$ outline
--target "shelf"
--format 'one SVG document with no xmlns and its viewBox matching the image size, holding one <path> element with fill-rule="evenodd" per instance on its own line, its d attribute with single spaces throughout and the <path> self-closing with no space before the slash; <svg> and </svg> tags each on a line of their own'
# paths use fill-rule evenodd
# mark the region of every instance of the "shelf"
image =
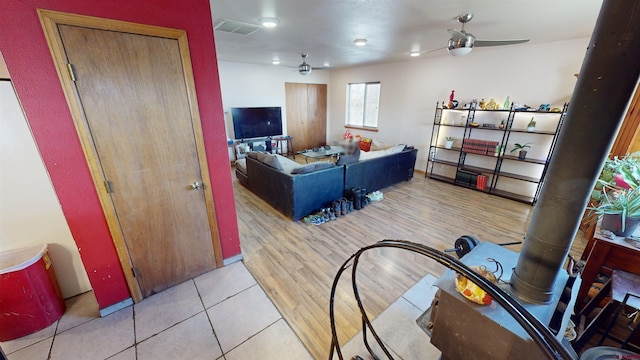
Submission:
<svg viewBox="0 0 640 360">
<path fill-rule="evenodd" d="M 453 184 L 455 183 L 455 179 L 448 177 L 440 175 L 434 174 L 428 174 L 429 177 L 433 179 Z"/>
<path fill-rule="evenodd" d="M 501 109 L 491 110 L 475 109 L 475 112 L 509 112 L 512 110 L 508 109 Z M 441 110 L 448 111 L 462 111 L 467 112 L 471 109 L 450 109 L 444 108 Z"/>
<path fill-rule="evenodd" d="M 494 189 L 491 193 L 495 195 L 496 195 L 514 200 L 530 204 L 532 204 L 534 200 L 532 197 L 514 193 L 502 190 L 496 189 Z"/>
<path fill-rule="evenodd" d="M 504 109 L 489 110 L 475 109 L 441 109 L 443 103 L 437 102 L 429 150 L 431 155 L 452 159 L 456 152 L 460 152 L 457 161 L 432 159 L 428 161 L 427 170 L 436 163 L 457 168 L 456 176 L 451 177 L 429 174 L 430 178 L 493 195 L 529 204 L 535 204 L 543 181 L 539 175 L 544 173 L 555 148 L 558 135 L 562 127 L 569 103 L 564 104 L 560 112 L 542 111 L 535 109 L 526 110 Z M 552 139 L 544 154 L 543 149 L 529 154 L 546 157 L 542 159 L 532 157 L 519 160 L 517 151 L 496 156 L 495 149 L 504 150 L 510 142 L 526 139 L 533 139 L 533 136 L 549 136 L 541 140 Z M 445 135 L 450 136 L 451 131 L 459 134 L 459 130 L 443 130 L 441 126 L 464 129 L 463 142 L 459 147 L 445 148 L 444 143 L 438 145 Z M 458 175 L 462 171 L 484 175 L 491 179 L 485 190 L 478 190 L 475 184 L 469 184 L 468 180 L 473 182 L 474 175 Z M 548 120 L 549 124 L 529 132 L 522 122 L 526 116 L 539 118 L 544 124 Z M 498 180 L 502 178 L 515 187 L 509 191 L 497 189 Z M 522 164 L 538 165 L 545 168 L 534 168 L 528 165 L 518 167 L 514 166 L 516 161 Z M 456 116 L 467 115 L 466 123 L 458 122 Z M 529 193 L 530 187 L 535 187 L 535 195 L 523 195 L 518 192 Z M 474 129 L 493 131 L 498 133 L 474 132 Z M 474 134 L 481 139 L 474 139 L 467 144 L 466 139 L 471 139 Z M 503 128 L 498 125 L 498 119 L 502 119 Z M 435 149 L 449 150 L 443 154 Z M 557 120 L 557 124 L 551 129 L 552 123 Z M 491 162 L 488 158 L 494 158 L 496 162 Z M 439 168 L 439 170 L 451 170 L 448 168 Z M 496 143 L 496 148 L 488 145 Z M 482 124 L 496 127 L 483 127 Z M 533 135 L 525 138 L 523 134 Z M 471 123 L 479 126 L 470 126 Z M 504 161 L 511 162 L 505 165 Z"/>
<path fill-rule="evenodd" d="M 491 154 L 483 154 L 471 152 L 463 151 L 465 154 L 474 155 L 482 156 L 486 157 L 497 158 L 497 156 L 495 156 L 495 153 Z"/>
<path fill-rule="evenodd" d="M 433 158 L 435 159 L 430 159 L 428 160 L 434 163 L 442 164 L 450 166 L 457 167 L 458 166 L 458 162 L 455 162 L 444 160 Z"/>
<path fill-rule="evenodd" d="M 524 133 L 534 134 L 545 135 L 555 135 L 555 132 L 553 131 L 529 131 L 525 129 L 510 129 L 509 131 L 513 132 Z"/>
<path fill-rule="evenodd" d="M 504 177 L 520 180 L 534 183 L 538 183 L 540 182 L 540 178 L 526 176 L 524 175 L 506 172 L 499 172 L 498 175 Z"/>
<path fill-rule="evenodd" d="M 546 163 L 546 161 L 544 160 L 528 158 L 526 158 L 523 160 L 520 159 L 516 156 L 507 155 L 503 155 L 503 158 L 508 160 L 512 160 L 522 162 L 535 163 L 533 164 L 545 165 Z"/>
<path fill-rule="evenodd" d="M 476 186 L 477 185 L 470 185 L 465 183 L 454 181 L 453 183 L 458 186 L 459 186 L 470 189 L 485 193 L 489 193 L 490 189 L 490 187 L 488 186 L 483 190 L 478 189 Z"/>
<path fill-rule="evenodd" d="M 434 148 L 446 150 L 460 152 L 461 148 L 459 147 L 455 147 L 449 148 L 449 149 L 443 146 L 434 146 Z"/>
<path fill-rule="evenodd" d="M 514 113 L 523 113 L 542 114 L 554 114 L 561 115 L 562 113 L 562 111 L 558 112 L 546 111 L 540 111 L 534 110 L 536 111 L 518 110 L 513 110 Z"/>
<path fill-rule="evenodd" d="M 492 175 L 494 171 L 494 169 L 489 169 L 475 166 L 467 165 L 466 164 L 460 167 L 461 170 L 465 170 L 473 172 L 486 173 L 488 173 Z"/>
<path fill-rule="evenodd" d="M 502 129 L 498 128 L 494 128 L 478 126 L 467 126 L 471 129 L 487 130 L 492 131 L 507 131 L 507 129 L 503 128 Z"/>
</svg>

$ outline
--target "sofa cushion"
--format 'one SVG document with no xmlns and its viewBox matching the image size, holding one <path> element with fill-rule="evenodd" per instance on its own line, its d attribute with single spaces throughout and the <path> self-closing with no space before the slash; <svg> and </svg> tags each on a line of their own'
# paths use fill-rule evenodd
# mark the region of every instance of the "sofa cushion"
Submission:
<svg viewBox="0 0 640 360">
<path fill-rule="evenodd" d="M 279 162 L 281 166 L 284 173 L 291 174 L 292 170 L 293 170 L 301 165 L 300 164 L 288 158 L 278 154 L 275 155 Z"/>
<path fill-rule="evenodd" d="M 236 160 L 235 165 L 237 170 L 243 174 L 247 175 L 246 162 L 246 158 L 244 158 Z"/>
<path fill-rule="evenodd" d="M 309 164 L 299 167 L 296 168 L 291 171 L 291 174 L 305 174 L 320 170 L 326 169 L 329 168 L 336 166 L 335 165 L 328 162 L 315 162 L 310 164 Z"/>
<path fill-rule="evenodd" d="M 366 160 L 373 159 L 385 156 L 402 152 L 405 149 L 406 145 L 402 144 L 398 145 L 396 145 L 388 148 L 384 150 L 371 151 L 367 152 L 362 152 L 360 155 L 360 160 Z"/>
<path fill-rule="evenodd" d="M 394 146 L 394 144 L 392 143 L 386 143 L 373 139 L 371 142 L 371 144 L 370 151 L 374 151 L 385 150 Z"/>
</svg>

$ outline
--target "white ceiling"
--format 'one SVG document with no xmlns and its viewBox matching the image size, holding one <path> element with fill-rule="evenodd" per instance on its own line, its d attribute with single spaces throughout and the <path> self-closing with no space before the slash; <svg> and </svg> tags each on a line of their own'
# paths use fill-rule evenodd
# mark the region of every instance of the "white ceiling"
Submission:
<svg viewBox="0 0 640 360">
<path fill-rule="evenodd" d="M 592 33 L 602 0 L 345 0 L 210 0 L 214 26 L 222 19 L 230 19 L 258 25 L 261 17 L 277 17 L 281 23 L 274 29 L 265 28 L 249 36 L 215 31 L 215 36 L 218 60 L 259 64 L 270 64 L 275 56 L 281 60 L 281 66 L 296 66 L 301 63 L 300 53 L 309 52 L 308 63 L 315 67 L 321 67 L 327 61 L 333 69 L 368 64 L 410 60 L 409 52 L 413 50 L 428 51 L 446 46 L 450 36 L 446 30 L 450 28 L 460 29 L 460 25 L 454 18 L 461 12 L 474 12 L 474 19 L 464 28 L 481 40 L 498 40 L 528 38 L 531 44 L 587 37 Z M 367 38 L 368 46 L 358 47 L 353 44 L 355 38 Z M 446 49 L 421 56 L 447 56 Z M 475 48 L 469 56 L 473 56 L 473 52 L 484 51 L 491 48 Z"/>
</svg>

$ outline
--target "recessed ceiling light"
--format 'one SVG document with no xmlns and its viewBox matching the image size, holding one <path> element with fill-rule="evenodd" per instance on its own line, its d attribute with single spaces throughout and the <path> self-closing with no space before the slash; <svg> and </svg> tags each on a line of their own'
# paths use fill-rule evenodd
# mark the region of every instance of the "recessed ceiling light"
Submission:
<svg viewBox="0 0 640 360">
<path fill-rule="evenodd" d="M 260 23 L 265 27 L 269 28 L 273 28 L 275 27 L 279 24 L 279 20 L 276 18 L 268 17 L 263 18 L 259 19 Z"/>
<path fill-rule="evenodd" d="M 357 46 L 365 46 L 367 44 L 367 40 L 363 38 L 359 38 L 354 40 L 354 44 Z"/>
<path fill-rule="evenodd" d="M 323 64 L 324 67 L 330 67 L 330 63 L 327 61 L 326 60 Z"/>
<path fill-rule="evenodd" d="M 279 65 L 280 63 L 280 62 L 279 58 L 273 58 L 272 63 L 274 65 Z"/>
<path fill-rule="evenodd" d="M 421 55 L 421 52 L 418 50 L 413 50 L 410 52 L 410 56 L 413 57 L 417 57 Z"/>
</svg>

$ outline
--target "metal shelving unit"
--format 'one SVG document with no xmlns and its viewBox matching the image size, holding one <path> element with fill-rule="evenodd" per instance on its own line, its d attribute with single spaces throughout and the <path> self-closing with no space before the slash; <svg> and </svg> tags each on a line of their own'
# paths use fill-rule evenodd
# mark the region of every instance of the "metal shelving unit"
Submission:
<svg viewBox="0 0 640 360">
<path fill-rule="evenodd" d="M 519 111 L 512 108 L 507 110 L 451 109 L 443 109 L 443 104 L 437 103 L 425 177 L 434 179 L 533 205 L 538 199 L 545 177 L 548 165 L 556 145 L 559 132 L 566 116 L 568 104 L 564 104 L 560 112 L 525 111 Z M 496 153 L 480 154 L 463 150 L 463 146 L 447 148 L 440 144 L 443 128 L 453 128 L 464 129 L 462 139 L 472 139 L 472 135 L 485 139 L 489 136 L 500 145 Z M 544 158 L 530 158 L 520 159 L 516 156 L 504 154 L 504 150 L 513 136 L 524 137 L 534 139 L 538 137 L 552 137 L 544 152 Z M 514 127 L 515 117 L 521 114 L 526 114 L 534 117 L 542 115 L 547 116 L 548 125 L 553 125 L 552 121 L 556 121 L 554 130 L 547 126 L 545 130 L 528 131 L 526 128 Z M 506 116 L 504 128 L 471 126 L 478 114 L 489 114 Z M 505 189 L 501 187 L 501 182 L 507 181 L 535 184 L 535 192 L 527 194 L 520 193 L 512 189 Z M 487 176 L 487 186 L 483 189 L 479 189 L 467 181 L 461 181 L 461 170 L 463 175 L 474 174 Z M 461 117 L 467 116 L 464 122 L 444 123 L 444 119 L 458 112 Z M 434 172 L 436 164 L 451 168 L 450 175 Z M 505 163 L 509 167 L 514 165 L 519 166 L 520 170 L 504 170 Z M 475 160 L 484 161 L 484 165 L 476 165 Z M 502 134 L 496 136 L 496 131 Z M 457 161 L 451 160 L 457 157 Z"/>
</svg>

